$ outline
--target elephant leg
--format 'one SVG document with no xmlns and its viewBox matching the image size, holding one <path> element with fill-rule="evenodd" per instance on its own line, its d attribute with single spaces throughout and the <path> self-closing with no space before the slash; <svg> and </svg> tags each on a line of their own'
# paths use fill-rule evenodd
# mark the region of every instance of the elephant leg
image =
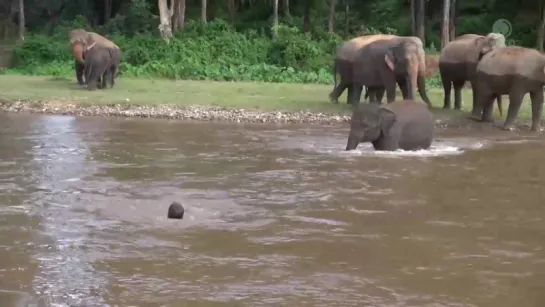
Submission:
<svg viewBox="0 0 545 307">
<path fill-rule="evenodd" d="M 481 120 L 483 122 L 493 122 L 493 111 L 494 103 L 497 98 L 498 95 L 494 95 L 489 96 L 488 100 L 484 101 L 484 105 Z"/>
<path fill-rule="evenodd" d="M 509 104 L 508 111 L 504 125 L 502 129 L 505 130 L 510 131 L 514 130 L 514 121 L 517 116 L 521 106 L 523 98 L 525 94 L 524 92 L 515 88 L 518 86 L 514 86 L 509 95 Z"/>
<path fill-rule="evenodd" d="M 441 74 L 441 81 L 443 86 L 444 92 L 444 103 L 443 108 L 446 109 L 450 109 L 451 105 L 451 95 L 452 83 L 449 77 L 448 79 L 444 74 Z"/>
<path fill-rule="evenodd" d="M 369 99 L 369 103 L 373 103 L 380 104 L 380 100 L 379 102 L 377 98 L 378 97 L 377 92 L 379 89 L 376 87 L 367 87 L 369 95 L 368 94 Z"/>
<path fill-rule="evenodd" d="M 403 99 L 411 99 L 409 96 L 409 89 L 410 89 L 408 84 L 411 84 L 404 79 L 400 79 L 396 81 L 401 90 Z"/>
<path fill-rule="evenodd" d="M 542 108 L 544 100 L 544 94 L 542 89 L 541 88 L 536 91 L 534 91 L 530 93 L 532 109 L 532 120 L 531 131 L 541 131 L 540 122 L 540 120 L 542 116 Z"/>
<path fill-rule="evenodd" d="M 349 104 L 353 103 L 352 102 L 352 97 L 354 93 L 354 91 L 352 85 L 353 84 L 348 84 L 347 89 L 347 99 L 346 103 Z"/>
<path fill-rule="evenodd" d="M 454 90 L 454 109 L 457 110 L 461 110 L 462 102 L 462 90 L 465 83 L 465 80 L 457 80 L 453 82 Z"/>
<path fill-rule="evenodd" d="M 391 83 L 388 87 L 387 85 L 386 89 L 387 103 L 391 103 L 391 102 L 395 101 L 396 97 L 396 85 L 394 82 L 393 86 Z"/>
<path fill-rule="evenodd" d="M 352 105 L 357 105 L 360 103 L 361 95 L 363 88 L 363 86 L 362 85 L 352 84 L 351 87 L 353 92 L 350 98 L 350 101 Z"/>
<path fill-rule="evenodd" d="M 350 84 L 348 84 L 341 79 L 340 83 L 336 86 L 335 87 L 329 95 L 330 101 L 335 104 L 339 103 L 338 102 L 338 99 L 342 94 L 346 88 L 350 88 Z"/>
<path fill-rule="evenodd" d="M 493 93 L 487 89 L 482 89 L 476 92 L 474 91 L 474 96 L 473 98 L 475 102 L 472 111 L 471 116 L 470 118 L 474 120 L 479 121 L 482 119 L 483 107 L 489 100 L 492 96 L 493 98 Z M 475 85 L 474 90 L 476 89 Z"/>
<path fill-rule="evenodd" d="M 377 100 L 380 105 L 381 103 L 381 102 L 384 96 L 385 92 L 385 88 L 383 87 L 379 87 L 375 92 L 376 96 L 376 100 Z"/>
<path fill-rule="evenodd" d="M 472 89 L 472 103 L 473 107 L 472 107 L 474 110 L 477 103 L 477 97 L 479 97 L 479 91 L 481 90 L 477 85 L 477 80 L 474 78 L 469 81 Z"/>
<path fill-rule="evenodd" d="M 83 80 L 84 75 L 84 71 L 85 65 L 75 60 L 75 70 L 76 74 L 77 82 L 79 85 L 84 85 L 85 83 L 84 78 Z"/>
</svg>

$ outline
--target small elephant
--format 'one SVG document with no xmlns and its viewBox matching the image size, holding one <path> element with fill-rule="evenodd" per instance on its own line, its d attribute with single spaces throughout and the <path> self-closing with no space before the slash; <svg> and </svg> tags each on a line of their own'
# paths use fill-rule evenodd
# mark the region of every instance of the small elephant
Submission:
<svg viewBox="0 0 545 307">
<path fill-rule="evenodd" d="M 359 103 L 362 91 L 362 86 L 366 86 L 369 94 L 370 101 L 377 101 L 376 96 L 386 90 L 387 102 L 394 102 L 396 95 L 396 83 L 400 87 L 404 99 L 414 99 L 414 89 L 418 88 L 420 95 L 429 108 L 432 106 L 426 92 L 424 75 L 426 67 L 424 50 L 421 40 L 416 37 L 398 37 L 393 39 L 377 40 L 361 48 L 354 60 L 352 81 L 353 93 L 352 97 L 353 103 Z"/>
<path fill-rule="evenodd" d="M 69 37 L 72 51 L 75 59 L 75 69 L 77 81 L 78 85 L 84 85 L 86 80 L 83 79 L 84 73 L 84 54 L 88 44 L 88 37 L 90 36 L 97 45 L 117 51 L 121 52 L 120 48 L 116 44 L 102 36 L 94 32 L 88 32 L 83 29 L 74 29 L 69 33 Z"/>
<path fill-rule="evenodd" d="M 474 89 L 477 89 L 476 105 L 472 113 L 472 119 L 492 122 L 493 100 L 501 95 L 509 95 L 509 109 L 503 126 L 503 130 L 513 130 L 514 121 L 519 111 L 525 95 L 530 92 L 532 108 L 532 120 L 531 131 L 539 131 L 544 97 L 543 89 L 545 85 L 545 55 L 536 50 L 517 46 L 508 46 L 493 50 L 482 57 L 476 68 L 476 79 Z"/>
<path fill-rule="evenodd" d="M 105 89 L 106 87 L 108 78 L 112 88 L 115 83 L 116 68 L 119 63 L 119 53 L 112 49 L 99 46 L 95 44 L 90 44 L 85 52 L 84 67 L 85 76 L 89 90 L 95 90 L 97 87 L 97 82 L 101 80 L 99 88 Z"/>
<path fill-rule="evenodd" d="M 477 64 L 483 55 L 497 48 L 505 47 L 505 38 L 502 34 L 494 33 L 490 33 L 485 36 L 473 34 L 468 34 L 462 35 L 447 44 L 442 50 L 439 59 L 439 67 L 440 75 L 444 90 L 444 104 L 443 108 L 450 109 L 451 105 L 451 90 L 454 85 L 454 109 L 461 110 L 462 98 L 461 91 L 466 81 L 469 81 L 472 87 L 473 95 L 473 109 L 475 106 L 475 100 L 476 94 L 474 90 L 474 83 L 475 71 Z M 501 96 L 498 99 L 498 106 L 501 105 Z"/>
<path fill-rule="evenodd" d="M 382 106 L 377 104 L 370 103 L 361 105 L 355 108 L 354 112 L 351 119 L 351 127 L 346 148 L 347 151 L 356 149 L 360 142 L 371 142 L 376 151 L 394 151 L 399 149 L 410 150 L 429 149 L 434 138 L 435 123 L 432 115 L 428 108 L 422 103 L 418 103 L 413 100 L 402 100 L 393 102 Z"/>
<path fill-rule="evenodd" d="M 336 52 L 336 56 L 333 67 L 334 84 L 334 88 L 329 95 L 330 101 L 335 104 L 338 103 L 338 98 L 341 96 L 345 89 L 348 89 L 347 103 L 351 103 L 352 89 L 352 72 L 354 60 L 359 50 L 368 44 L 377 40 L 384 39 L 390 39 L 398 37 L 394 35 L 376 34 L 378 35 L 368 35 L 360 36 L 344 42 L 342 45 L 337 48 Z M 340 82 L 337 86 L 337 72 L 340 76 Z"/>
</svg>

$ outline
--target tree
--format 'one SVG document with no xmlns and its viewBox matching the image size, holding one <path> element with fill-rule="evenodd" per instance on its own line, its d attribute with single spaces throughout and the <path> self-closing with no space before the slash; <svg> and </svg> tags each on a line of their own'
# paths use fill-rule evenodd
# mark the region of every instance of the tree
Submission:
<svg viewBox="0 0 545 307">
<path fill-rule="evenodd" d="M 185 26 L 185 20 L 186 4 L 186 0 L 172 0 L 174 6 L 173 10 L 172 27 L 174 32 L 183 30 Z"/>
<path fill-rule="evenodd" d="M 284 14 L 286 17 L 290 17 L 290 4 L 289 0 L 283 0 L 283 10 Z"/>
<path fill-rule="evenodd" d="M 273 7 L 273 28 L 275 28 L 277 27 L 279 23 L 278 8 L 279 0 L 274 0 Z"/>
<path fill-rule="evenodd" d="M 171 38 L 172 38 L 172 32 L 171 21 L 173 14 L 173 10 L 169 10 L 167 0 L 158 0 L 158 5 L 160 16 L 160 23 L 158 27 L 160 32 L 161 37 L 168 43 L 169 43 Z"/>
<path fill-rule="evenodd" d="M 412 31 L 413 35 L 420 38 L 424 44 L 426 43 L 425 38 L 425 0 L 411 0 L 411 11 Z"/>
<path fill-rule="evenodd" d="M 24 0 L 19 0 L 19 28 L 18 26 L 19 32 L 19 39 L 20 41 L 24 41 L 25 29 L 25 23 L 24 4 Z"/>
<path fill-rule="evenodd" d="M 207 0 L 201 0 L 201 22 L 206 23 L 207 23 Z"/>
<path fill-rule="evenodd" d="M 541 52 L 545 51 L 543 46 L 545 37 L 545 4 L 540 0 L 539 3 L 539 7 L 540 19 L 537 30 L 537 39 L 536 48 Z"/>
<path fill-rule="evenodd" d="M 335 13 L 335 9 L 337 1 L 338 0 L 330 0 L 329 18 L 328 27 L 328 31 L 331 33 L 335 32 L 334 31 Z"/>
<path fill-rule="evenodd" d="M 449 19 L 450 23 L 450 28 L 449 39 L 451 40 L 455 39 L 456 35 L 456 21 L 455 23 L 457 13 L 456 12 L 456 0 L 451 0 L 450 7 L 450 15 Z"/>
<path fill-rule="evenodd" d="M 449 39 L 450 33 L 450 23 L 449 18 L 451 13 L 450 12 L 450 0 L 443 0 L 443 12 L 442 16 L 441 33 L 441 49 L 445 47 L 447 43 L 451 40 Z"/>
</svg>

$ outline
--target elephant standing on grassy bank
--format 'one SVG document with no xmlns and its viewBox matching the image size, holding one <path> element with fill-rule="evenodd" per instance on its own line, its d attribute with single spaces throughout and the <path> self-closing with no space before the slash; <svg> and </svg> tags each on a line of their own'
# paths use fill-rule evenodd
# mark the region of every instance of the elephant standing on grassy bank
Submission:
<svg viewBox="0 0 545 307">
<path fill-rule="evenodd" d="M 473 108 L 475 108 L 475 102 L 476 96 L 474 84 L 475 72 L 477 64 L 483 55 L 497 48 L 505 47 L 505 38 L 502 34 L 494 33 L 490 33 L 484 36 L 473 34 L 468 34 L 462 35 L 450 42 L 442 49 L 439 64 L 440 75 L 444 90 L 444 104 L 443 108 L 450 109 L 451 105 L 451 89 L 453 84 L 455 97 L 454 109 L 461 110 L 461 91 L 466 81 L 470 82 L 473 93 Z M 497 100 L 499 109 L 501 107 L 501 95 Z"/>
<path fill-rule="evenodd" d="M 97 81 L 101 80 L 99 88 L 104 89 L 107 87 L 107 81 L 109 81 L 112 88 L 115 83 L 115 79 L 120 60 L 121 55 L 119 51 L 115 49 L 100 46 L 94 40 L 92 35 L 88 35 L 86 42 L 86 47 L 84 53 L 84 71 L 87 84 L 89 90 L 95 90 L 97 86 Z"/>
<path fill-rule="evenodd" d="M 119 53 L 118 54 L 119 59 L 121 59 L 121 50 L 116 44 L 102 36 L 96 33 L 92 32 L 88 32 L 83 29 L 74 29 L 69 33 L 69 37 L 72 51 L 75 59 L 75 69 L 76 73 L 77 81 L 79 85 L 84 85 L 85 81 L 83 80 L 84 70 L 84 54 L 87 44 L 88 37 L 90 36 L 92 39 L 98 46 L 110 49 L 115 53 Z M 117 66 L 116 69 L 117 72 Z"/>
<path fill-rule="evenodd" d="M 477 66 L 474 90 L 477 90 L 476 104 L 472 113 L 472 118 L 478 120 L 479 116 L 482 121 L 492 121 L 493 100 L 501 95 L 509 94 L 509 109 L 503 126 L 503 130 L 512 130 L 515 119 L 519 111 L 525 95 L 530 92 L 532 111 L 532 120 L 531 131 L 540 131 L 540 122 L 544 98 L 543 88 L 545 84 L 545 55 L 536 50 L 517 46 L 509 46 L 493 50 L 482 57 Z"/>
<path fill-rule="evenodd" d="M 380 39 L 391 39 L 398 36 L 379 34 L 377 35 L 367 35 L 354 38 L 345 42 L 337 48 L 333 67 L 334 85 L 334 89 L 329 95 L 330 101 L 335 104 L 338 103 L 338 99 L 342 94 L 348 87 L 347 103 L 351 103 L 351 97 L 353 92 L 352 85 L 352 72 L 354 60 L 359 50 L 370 43 Z M 340 82 L 337 86 L 337 73 L 340 73 Z"/>
<path fill-rule="evenodd" d="M 426 104 L 431 108 L 431 103 L 426 93 L 424 76 L 426 67 L 424 50 L 421 40 L 416 37 L 399 37 L 391 39 L 377 40 L 361 48 L 354 60 L 352 72 L 352 82 L 353 94 L 351 97 L 352 103 L 359 103 L 362 91 L 362 86 L 368 86 L 370 101 L 380 101 L 382 97 L 376 97 L 386 89 L 387 99 L 388 103 L 393 102 L 396 96 L 396 84 L 398 84 L 402 92 L 404 99 L 414 99 L 414 88 L 418 88 L 420 95 Z"/>
<path fill-rule="evenodd" d="M 351 119 L 351 127 L 346 148 L 347 151 L 356 149 L 360 142 L 371 142 L 375 150 L 386 151 L 394 151 L 398 149 L 411 150 L 426 149 L 430 147 L 434 137 L 435 122 L 429 109 L 424 105 L 411 100 L 404 100 L 402 101 L 396 101 L 383 106 L 374 103 L 360 105 L 356 107 Z"/>
</svg>

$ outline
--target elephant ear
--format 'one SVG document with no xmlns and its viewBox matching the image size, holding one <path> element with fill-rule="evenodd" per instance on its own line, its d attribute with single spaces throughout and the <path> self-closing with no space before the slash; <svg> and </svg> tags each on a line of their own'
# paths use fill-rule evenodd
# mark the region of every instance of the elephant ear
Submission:
<svg viewBox="0 0 545 307">
<path fill-rule="evenodd" d="M 385 62 L 391 71 L 394 71 L 395 67 L 395 64 L 394 55 L 393 51 L 389 49 L 389 50 L 386 51 L 385 56 L 384 58 Z"/>
<path fill-rule="evenodd" d="M 383 135 L 388 135 L 390 130 L 393 126 L 396 121 L 396 114 L 391 111 L 385 108 L 381 108 L 380 113 L 380 128 Z"/>
</svg>

